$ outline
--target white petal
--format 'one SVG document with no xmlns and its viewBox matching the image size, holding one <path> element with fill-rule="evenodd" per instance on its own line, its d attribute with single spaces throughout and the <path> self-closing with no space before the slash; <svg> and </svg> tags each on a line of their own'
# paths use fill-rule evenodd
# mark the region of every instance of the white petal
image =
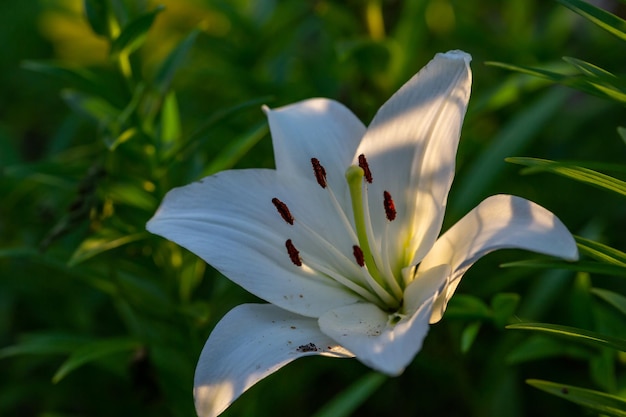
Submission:
<svg viewBox="0 0 626 417">
<path fill-rule="evenodd" d="M 454 174 L 456 153 L 462 124 L 470 95 L 471 84 L 470 55 L 460 51 L 451 51 L 444 54 L 439 54 L 412 78 L 382 106 L 374 118 L 356 154 L 364 154 L 368 161 L 373 179 L 369 192 L 370 206 L 374 225 L 385 225 L 386 220 L 383 205 L 383 192 L 388 191 L 394 200 L 398 217 L 389 225 L 390 229 L 387 235 L 391 241 L 387 246 L 390 253 L 405 251 L 403 265 L 417 264 L 437 238 L 442 224 L 447 197 Z M 384 236 L 379 227 L 374 233 L 379 236 Z"/>
<path fill-rule="evenodd" d="M 201 417 L 211 417 L 216 416 L 226 409 L 233 401 L 254 384 L 299 357 L 314 355 L 319 355 L 343 358 L 354 356 L 320 331 L 315 319 L 307 318 L 290 313 L 268 304 L 245 304 L 235 308 L 225 315 L 212 332 L 201 353 L 196 370 L 194 381 L 194 395 L 197 413 Z"/>
<path fill-rule="evenodd" d="M 495 195 L 483 201 L 438 239 L 419 267 L 417 277 L 423 271 L 442 264 L 450 265 L 451 273 L 446 287 L 435 302 L 431 323 L 440 321 L 448 301 L 457 287 L 464 272 L 478 259 L 493 250 L 509 248 L 523 249 L 571 260 L 578 259 L 578 252 L 574 239 L 568 230 L 556 216 L 542 207 L 525 199 L 509 195 Z"/>
<path fill-rule="evenodd" d="M 333 246 L 314 241 L 310 233 L 301 226 L 302 222 L 309 221 L 319 234 L 330 235 L 332 241 L 342 245 L 349 255 L 352 248 L 350 237 L 342 231 L 342 224 L 333 211 L 324 191 L 317 183 L 299 178 L 283 178 L 279 181 L 275 170 L 235 170 L 222 172 L 192 184 L 170 191 L 147 226 L 148 231 L 165 237 L 192 251 L 233 281 L 252 293 L 282 308 L 307 316 L 316 317 L 329 309 L 354 302 L 361 299 L 330 279 L 316 272 L 293 264 L 286 249 L 286 242 L 289 238 L 304 257 L 305 251 L 328 260 L 327 264 L 341 268 L 341 259 L 331 257 L 328 252 L 333 252 Z M 287 224 L 271 201 L 274 196 L 285 202 L 295 218 L 294 225 Z M 347 266 L 356 265 L 354 259 L 348 259 Z"/>
<path fill-rule="evenodd" d="M 317 158 L 326 170 L 328 181 L 334 189 L 345 188 L 344 174 L 351 162 L 355 151 L 365 132 L 365 128 L 363 124 L 353 113 L 340 103 L 329 99 L 317 98 L 307 100 L 272 110 L 265 108 L 270 126 L 277 170 L 281 173 L 289 175 L 302 175 L 308 178 L 314 178 L 311 158 Z"/>
<path fill-rule="evenodd" d="M 373 304 L 367 303 L 359 303 L 335 309 L 321 316 L 319 320 L 320 330 L 354 353 L 357 358 L 366 365 L 378 371 L 393 376 L 401 374 L 421 348 L 423 340 L 428 332 L 433 297 L 431 293 L 431 297 L 423 302 L 416 311 L 409 315 L 399 316 L 390 315 Z M 394 319 L 400 319 L 394 325 Z"/>
</svg>

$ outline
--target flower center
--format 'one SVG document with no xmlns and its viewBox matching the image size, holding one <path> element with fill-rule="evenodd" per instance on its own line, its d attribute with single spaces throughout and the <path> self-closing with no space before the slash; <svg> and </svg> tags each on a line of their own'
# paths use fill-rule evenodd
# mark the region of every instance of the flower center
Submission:
<svg viewBox="0 0 626 417">
<path fill-rule="evenodd" d="M 307 235 L 306 245 L 310 248 L 312 244 L 323 248 L 331 258 L 319 259 L 310 251 L 300 252 L 297 248 L 298 243 L 290 238 L 286 240 L 285 245 L 288 257 L 293 265 L 306 271 L 315 272 L 314 276 L 332 280 L 358 294 L 367 301 L 371 302 L 388 311 L 397 311 L 403 303 L 403 289 L 400 285 L 401 279 L 396 279 L 383 260 L 380 247 L 372 247 L 371 242 L 375 242 L 367 199 L 367 185 L 373 183 L 373 177 L 366 159 L 364 155 L 359 155 L 357 165 L 350 166 L 345 173 L 345 179 L 350 193 L 353 224 L 345 213 L 345 208 L 339 203 L 327 181 L 326 170 L 317 158 L 311 158 L 314 177 L 319 186 L 328 192 L 330 198 L 345 227 L 345 233 L 352 235 L 353 243 L 350 256 L 347 248 L 337 247 L 337 243 L 328 240 L 312 227 L 294 217 L 286 204 L 277 197 L 272 198 L 272 203 L 280 216 L 288 225 L 303 228 Z M 391 194 L 384 190 L 382 201 L 386 219 L 373 219 L 388 223 L 396 220 L 396 209 Z"/>
</svg>

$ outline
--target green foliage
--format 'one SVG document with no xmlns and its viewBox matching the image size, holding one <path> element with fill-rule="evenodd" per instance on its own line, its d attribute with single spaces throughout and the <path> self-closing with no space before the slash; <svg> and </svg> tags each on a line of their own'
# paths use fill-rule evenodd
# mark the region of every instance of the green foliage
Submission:
<svg viewBox="0 0 626 417">
<path fill-rule="evenodd" d="M 168 190 L 228 168 L 273 167 L 271 143 L 261 104 L 276 107 L 309 97 L 326 96 L 343 102 L 367 124 L 380 104 L 437 52 L 459 48 L 473 54 L 474 86 L 458 157 L 458 173 L 450 199 L 446 228 L 488 195 L 501 192 L 522 195 L 550 208 L 575 232 L 582 259 L 578 264 L 542 259 L 520 260 L 520 254 L 497 253 L 473 266 L 452 299 L 443 321 L 432 328 L 421 353 L 400 378 L 378 376 L 356 361 L 306 358 L 255 386 L 223 415 L 360 415 L 437 415 L 510 416 L 589 415 L 583 410 L 525 387 L 526 374 L 601 389 L 614 395 L 591 394 L 574 387 L 531 382 L 561 397 L 581 399 L 597 410 L 618 409 L 626 384 L 622 357 L 612 347 L 623 342 L 626 286 L 626 264 L 623 203 L 625 143 L 622 110 L 626 95 L 623 54 L 614 37 L 573 19 L 574 13 L 555 3 L 540 1 L 453 0 L 344 2 L 338 1 L 162 1 L 164 7 L 142 0 L 78 0 L 64 2 L 15 2 L 0 13 L 0 38 L 5 48 L 0 59 L 0 299 L 0 415 L 52 416 L 193 416 L 193 374 L 198 355 L 213 326 L 234 305 L 255 300 L 189 252 L 145 231 L 145 225 Z M 563 4 L 620 38 L 625 32 L 622 18 L 583 2 L 563 0 Z M 526 167 L 524 173 L 556 173 L 521 177 L 504 159 L 521 153 L 543 158 L 507 158 Z M 511 332 L 504 327 L 526 322 L 564 323 Z M 585 56 L 585 61 L 573 58 L 536 70 L 535 65 L 562 56 Z M 484 61 L 513 62 L 497 65 L 526 73 L 508 74 Z M 549 86 L 554 81 L 603 99 Z M 592 346 L 572 341 L 584 339 L 599 342 Z"/>
</svg>

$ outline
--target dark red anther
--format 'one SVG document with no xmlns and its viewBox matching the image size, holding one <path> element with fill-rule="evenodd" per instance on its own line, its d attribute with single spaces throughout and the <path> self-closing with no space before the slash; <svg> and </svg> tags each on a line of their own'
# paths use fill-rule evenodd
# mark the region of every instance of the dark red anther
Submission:
<svg viewBox="0 0 626 417">
<path fill-rule="evenodd" d="M 297 250 L 293 244 L 291 239 L 288 239 L 285 243 L 289 257 L 293 264 L 299 267 L 303 265 L 302 264 L 299 254 L 299 251 Z"/>
<path fill-rule="evenodd" d="M 288 224 L 293 225 L 294 223 L 294 219 L 289 210 L 287 206 L 287 205 L 277 198 L 272 198 L 272 202 L 281 216 Z"/>
<path fill-rule="evenodd" d="M 359 163 L 359 167 L 363 169 L 365 178 L 368 183 L 372 183 L 372 175 L 369 166 L 365 157 L 362 153 L 358 158 Z"/>
<path fill-rule="evenodd" d="M 384 191 L 384 209 L 385 207 L 386 216 L 389 221 L 393 221 L 396 217 L 396 211 L 393 199 L 388 191 Z"/>
<path fill-rule="evenodd" d="M 327 184 L 326 177 L 326 171 L 317 158 L 311 158 L 311 161 L 316 179 L 318 183 L 322 188 L 326 188 Z"/>
<path fill-rule="evenodd" d="M 354 245 L 353 248 L 353 254 L 357 263 L 362 268 L 365 264 L 364 255 L 362 250 L 358 245 Z"/>
</svg>

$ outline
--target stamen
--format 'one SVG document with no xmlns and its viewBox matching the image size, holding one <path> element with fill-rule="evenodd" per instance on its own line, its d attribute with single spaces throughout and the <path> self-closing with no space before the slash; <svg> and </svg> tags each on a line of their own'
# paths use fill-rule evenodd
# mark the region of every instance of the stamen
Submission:
<svg viewBox="0 0 626 417">
<path fill-rule="evenodd" d="M 326 188 L 327 184 L 326 177 L 326 171 L 317 158 L 311 158 L 311 161 L 316 179 L 318 183 L 322 188 Z"/>
<path fill-rule="evenodd" d="M 393 221 L 396 217 L 396 211 L 394 202 L 389 192 L 388 191 L 384 191 L 384 206 L 386 214 L 386 216 L 389 221 Z"/>
<path fill-rule="evenodd" d="M 294 223 L 294 219 L 289 210 L 286 204 L 282 202 L 282 201 L 275 197 L 273 199 L 272 197 L 272 202 L 281 216 L 288 224 L 293 225 Z"/>
<path fill-rule="evenodd" d="M 293 264 L 299 267 L 303 265 L 302 264 L 299 254 L 299 251 L 297 250 L 293 244 L 291 239 L 288 239 L 285 243 L 289 257 Z"/>
<path fill-rule="evenodd" d="M 359 246 L 354 244 L 353 249 L 353 254 L 357 263 L 362 268 L 365 264 L 364 256 L 363 252 Z"/>
<path fill-rule="evenodd" d="M 369 168 L 369 166 L 365 157 L 364 154 L 360 154 L 358 158 L 359 166 L 362 170 L 363 168 L 364 176 L 365 178 L 368 183 L 372 183 L 372 181 L 373 181 L 371 172 Z"/>
</svg>

